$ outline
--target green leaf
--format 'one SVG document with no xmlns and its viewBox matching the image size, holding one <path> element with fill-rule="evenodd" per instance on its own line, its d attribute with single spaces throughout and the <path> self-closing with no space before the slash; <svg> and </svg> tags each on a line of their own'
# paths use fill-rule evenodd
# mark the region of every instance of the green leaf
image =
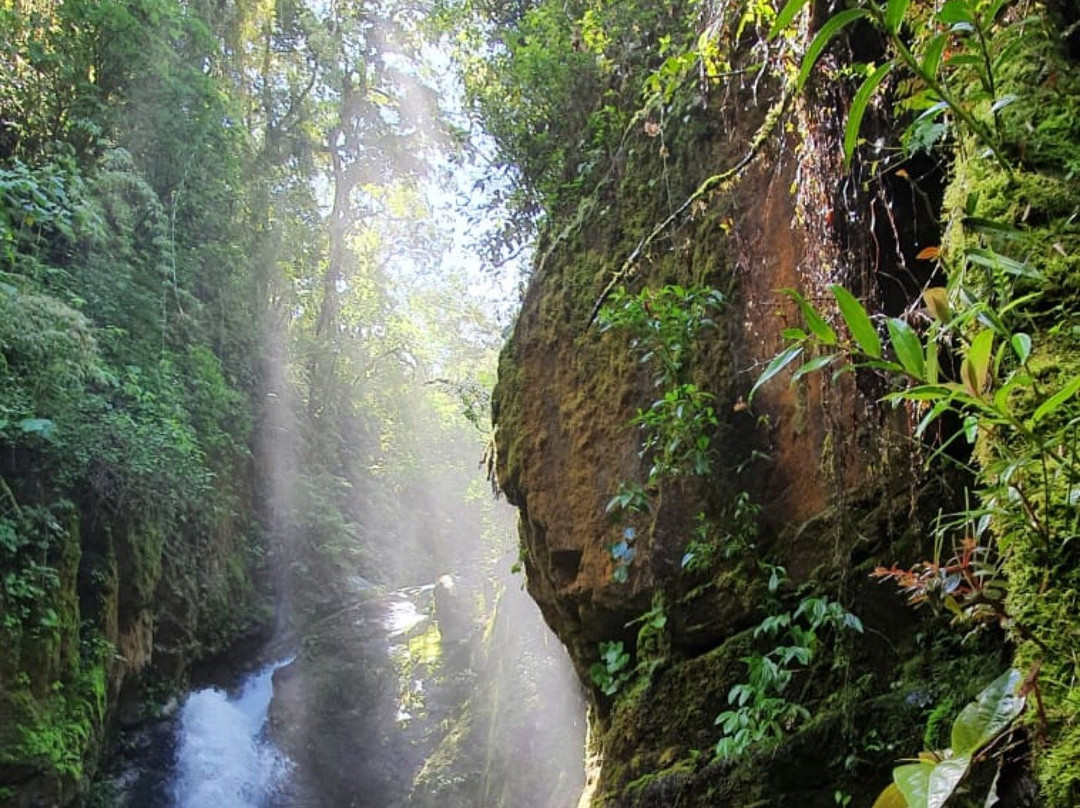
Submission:
<svg viewBox="0 0 1080 808">
<path fill-rule="evenodd" d="M 776 356 L 772 360 L 755 382 L 748 395 L 748 403 L 751 402 L 757 390 L 773 378 L 803 353 L 803 345 L 795 345 L 789 347 Z"/>
<path fill-rule="evenodd" d="M 966 361 L 970 363 L 970 371 L 972 375 L 971 382 L 974 389 L 969 389 L 972 395 L 979 396 L 987 387 L 989 380 L 990 363 L 992 358 L 994 333 L 989 329 L 984 329 L 973 338 L 967 352 Z"/>
<path fill-rule="evenodd" d="M 1032 416 L 1032 424 L 1038 423 L 1040 420 L 1056 411 L 1062 404 L 1076 393 L 1080 388 L 1080 375 L 1073 378 L 1060 390 L 1041 404 L 1035 411 Z"/>
<path fill-rule="evenodd" d="M 850 292 L 840 285 L 832 285 L 830 289 L 836 298 L 842 315 L 853 338 L 863 352 L 874 359 L 881 359 L 882 355 L 881 344 L 873 324 L 864 307 Z"/>
<path fill-rule="evenodd" d="M 991 107 L 991 111 L 994 115 L 1006 107 L 1018 100 L 1018 96 L 1014 94 L 1008 94 L 994 101 Z"/>
<path fill-rule="evenodd" d="M 839 354 L 830 354 L 817 357 L 804 364 L 793 374 L 791 382 L 793 384 L 803 377 L 807 375 L 822 369 L 838 358 Z"/>
<path fill-rule="evenodd" d="M 788 288 L 781 291 L 795 301 L 799 306 L 806 320 L 809 330 L 824 344 L 830 346 L 838 344 L 835 332 L 811 304 L 796 290 Z"/>
<path fill-rule="evenodd" d="M 1017 357 L 1022 364 L 1027 362 L 1031 352 L 1032 342 L 1031 338 L 1028 334 L 1020 332 L 1011 336 L 1010 343 Z"/>
<path fill-rule="evenodd" d="M 951 734 L 951 743 L 954 754 L 970 757 L 1007 729 L 1025 707 L 1025 697 L 1017 695 L 1017 689 L 1021 681 L 1021 673 L 1015 669 L 1010 669 L 984 689 L 975 700 L 966 706 L 953 723 Z"/>
<path fill-rule="evenodd" d="M 948 300 L 948 293 L 946 287 L 930 287 L 923 291 L 922 296 L 925 303 L 932 316 L 939 322 L 943 324 L 948 323 L 951 316 Z"/>
<path fill-rule="evenodd" d="M 885 13 L 885 26 L 888 31 L 894 34 L 898 32 L 909 4 L 909 0 L 889 0 Z"/>
<path fill-rule="evenodd" d="M 963 420 L 962 429 L 964 435 L 969 445 L 974 445 L 978 436 L 979 419 L 974 415 L 966 415 Z"/>
<path fill-rule="evenodd" d="M 892 347 L 898 359 L 908 374 L 917 379 L 924 380 L 924 359 L 923 348 L 918 335 L 910 325 L 898 318 L 891 318 L 886 322 Z"/>
<path fill-rule="evenodd" d="M 938 762 L 922 761 L 897 767 L 893 771 L 894 781 L 904 798 L 909 808 L 941 808 L 963 778 L 970 764 L 970 758 L 961 756 L 947 759 Z"/>
<path fill-rule="evenodd" d="M 1005 272 L 1012 275 L 1039 280 L 1043 278 L 1042 274 L 1027 263 L 1010 258 L 990 249 L 980 248 L 969 248 L 965 254 L 969 262 Z"/>
<path fill-rule="evenodd" d="M 964 0 L 948 0 L 938 13 L 938 20 L 946 24 L 953 24 L 959 22 L 973 23 L 974 21 L 968 2 Z"/>
<path fill-rule="evenodd" d="M 1013 225 L 996 220 L 973 216 L 965 216 L 960 220 L 963 227 L 979 233 L 1001 237 L 1012 240 L 1028 240 L 1028 234 Z"/>
<path fill-rule="evenodd" d="M 940 364 L 937 344 L 933 339 L 929 339 L 926 345 L 925 370 L 925 381 L 931 385 L 935 385 L 939 382 Z"/>
<path fill-rule="evenodd" d="M 920 421 L 914 433 L 916 438 L 921 438 L 928 428 L 950 408 L 951 401 L 948 399 L 943 399 L 937 401 L 927 414 Z"/>
<path fill-rule="evenodd" d="M 950 396 L 952 392 L 946 387 L 935 384 L 925 384 L 890 393 L 883 397 L 885 401 L 937 401 Z"/>
<path fill-rule="evenodd" d="M 770 40 L 774 39 L 781 31 L 792 23 L 794 19 L 804 6 L 807 4 L 808 0 L 790 0 L 780 12 L 769 31 L 767 37 Z"/>
<path fill-rule="evenodd" d="M 874 93 L 892 68 L 894 62 L 886 61 L 867 77 L 859 88 L 852 102 L 848 115 L 843 144 L 844 164 L 845 168 L 849 167 L 857 143 L 862 120 L 866 109 Z"/>
<path fill-rule="evenodd" d="M 870 17 L 869 11 L 863 8 L 854 8 L 839 12 L 823 24 L 808 48 L 803 60 L 796 82 L 796 89 L 802 89 L 812 69 L 833 37 L 846 26 L 858 19 Z"/>
<path fill-rule="evenodd" d="M 925 50 L 922 65 L 922 70 L 925 76 L 935 77 L 939 70 L 944 49 L 948 39 L 944 33 L 939 33 L 930 41 Z"/>
</svg>

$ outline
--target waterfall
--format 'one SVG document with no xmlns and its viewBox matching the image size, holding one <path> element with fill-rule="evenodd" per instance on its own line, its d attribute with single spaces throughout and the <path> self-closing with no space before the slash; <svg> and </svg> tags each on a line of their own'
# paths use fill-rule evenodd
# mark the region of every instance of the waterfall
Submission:
<svg viewBox="0 0 1080 808">
<path fill-rule="evenodd" d="M 278 805 L 273 798 L 285 785 L 290 764 L 264 735 L 263 730 L 272 694 L 272 675 L 276 669 L 287 664 L 288 660 L 269 665 L 253 674 L 246 680 L 238 694 L 230 696 L 218 688 L 206 688 L 190 694 L 181 710 L 176 767 L 171 789 L 175 808 L 267 808 Z"/>
</svg>

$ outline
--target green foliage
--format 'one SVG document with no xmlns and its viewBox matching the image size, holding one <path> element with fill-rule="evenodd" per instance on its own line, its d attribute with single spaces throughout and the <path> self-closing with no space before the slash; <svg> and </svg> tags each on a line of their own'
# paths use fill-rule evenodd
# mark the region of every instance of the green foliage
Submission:
<svg viewBox="0 0 1080 808">
<path fill-rule="evenodd" d="M 714 520 L 709 520 L 703 512 L 695 516 L 695 526 L 680 565 L 688 571 L 714 571 L 721 560 L 753 555 L 758 534 L 758 519 L 761 507 L 754 503 L 747 492 L 739 492 L 735 497 L 729 512 Z M 768 568 L 771 575 L 774 568 L 760 561 L 763 568 Z"/>
<path fill-rule="evenodd" d="M 809 720 L 811 714 L 805 707 L 788 699 L 786 695 L 797 673 L 809 667 L 820 649 L 823 634 L 830 630 L 835 634 L 848 630 L 862 633 L 862 623 L 838 602 L 818 597 L 805 597 L 792 612 L 777 612 L 766 617 L 753 631 L 754 638 L 775 638 L 781 643 L 764 653 L 757 653 L 742 659 L 747 669 L 747 679 L 731 687 L 727 697 L 730 708 L 717 716 L 716 721 L 723 734 L 716 746 L 716 755 L 722 759 L 738 758 L 776 743 L 796 725 Z"/>
<path fill-rule="evenodd" d="M 712 470 L 712 436 L 719 424 L 713 405 L 714 396 L 688 380 L 690 352 L 695 341 L 704 330 L 717 327 L 713 316 L 723 303 L 723 297 L 717 290 L 669 285 L 654 289 L 645 289 L 634 296 L 621 287 L 616 289 L 599 313 L 601 331 L 618 330 L 629 332 L 630 348 L 637 356 L 640 363 L 652 369 L 654 386 L 662 393 L 648 409 L 639 409 L 630 423 L 639 427 L 642 433 L 640 456 L 651 461 L 645 485 L 621 482 L 619 491 L 607 504 L 607 512 L 618 518 L 649 511 L 651 498 L 664 480 L 684 476 L 707 476 Z M 629 579 L 629 568 L 636 554 L 633 544 L 637 531 L 627 526 L 621 539 L 612 545 L 615 581 L 624 582 Z"/>
<path fill-rule="evenodd" d="M 953 722 L 951 732 L 951 748 L 942 751 L 921 753 L 918 762 L 898 766 L 893 773 L 894 783 L 885 790 L 875 803 L 875 808 L 886 808 L 892 804 L 912 808 L 942 808 L 967 774 L 978 753 L 1008 730 L 1025 707 L 1026 697 L 1020 692 L 1021 678 L 1019 671 L 1009 670 L 985 688 L 976 699 L 965 707 Z M 987 801 L 996 801 L 996 795 L 993 789 Z M 896 800 L 897 793 L 903 798 L 900 802 Z"/>
<path fill-rule="evenodd" d="M 625 649 L 622 640 L 612 642 L 601 642 L 598 647 L 600 660 L 592 665 L 589 671 L 591 679 L 604 695 L 611 696 L 615 695 L 619 690 L 633 676 L 633 670 L 630 666 L 631 656 Z"/>
<path fill-rule="evenodd" d="M 712 402 L 715 396 L 693 384 L 678 384 L 667 391 L 647 409 L 638 411 L 631 423 L 638 426 L 644 434 L 641 455 L 652 459 L 647 481 L 652 484 L 664 479 L 682 476 L 707 476 L 711 470 L 711 434 L 719 424 Z"/>
<path fill-rule="evenodd" d="M 622 538 L 611 546 L 611 554 L 615 564 L 613 579 L 620 583 L 626 583 L 629 578 L 629 568 L 636 556 L 634 545 L 636 538 L 636 530 L 632 527 L 626 527 L 623 531 Z"/>
<path fill-rule="evenodd" d="M 556 227 L 581 214 L 580 202 L 591 197 L 614 178 L 616 166 L 627 156 L 639 155 L 650 148 L 632 141 L 662 135 L 665 122 L 679 115 L 687 94 L 673 95 L 677 86 L 694 88 L 699 65 L 710 83 L 720 79 L 726 59 L 709 37 L 699 36 L 700 10 L 693 4 L 658 4 L 635 0 L 618 3 L 584 0 L 568 3 L 546 0 L 522 6 L 500 0 L 445 0 L 441 5 L 455 32 L 468 106 L 495 142 L 507 177 L 486 177 L 481 185 L 493 195 L 500 225 L 493 230 L 487 252 L 497 261 L 517 252 L 541 222 L 555 223 Z M 690 92 L 697 104 L 704 101 L 699 92 Z"/>
<path fill-rule="evenodd" d="M 830 346 L 811 334 L 791 335 L 800 347 L 814 341 L 826 348 L 840 348 L 859 359 L 856 364 L 906 381 L 903 387 L 884 396 L 885 401 L 915 403 L 925 412 L 914 432 L 921 437 L 947 412 L 955 413 L 962 426 L 958 435 L 946 437 L 945 446 L 961 434 L 973 444 L 978 436 L 994 434 L 1007 451 L 1003 461 L 981 469 L 978 479 L 980 506 L 966 511 L 948 523 L 962 526 L 978 538 L 992 524 L 1001 532 L 1011 525 L 1036 531 L 1043 543 L 1053 542 L 1044 508 L 1053 508 L 1053 501 L 1080 483 L 1080 459 L 1072 439 L 1073 421 L 1065 416 L 1080 388 L 1080 377 L 1041 381 L 1031 367 L 1032 337 L 1025 332 L 1011 330 L 1010 321 L 1016 322 L 1024 299 L 1008 301 L 999 309 L 968 282 L 965 270 L 954 273 L 948 288 L 932 288 L 924 294 L 930 310 L 949 318 L 933 320 L 921 336 L 904 319 L 886 319 L 892 358 L 884 358 L 867 334 L 872 321 L 861 305 L 838 287 L 833 288 L 852 338 Z M 935 592 L 958 616 L 970 620 L 1007 620 L 1000 593 L 990 597 L 991 585 L 1000 586 L 999 577 L 985 557 L 986 550 L 973 543 L 949 563 L 932 565 L 897 576 L 898 570 L 880 572 L 881 577 L 894 577 L 918 601 Z M 951 380 L 938 358 L 948 344 L 959 344 L 959 366 Z M 1007 273 L 1010 259 L 1003 257 L 994 264 Z M 985 246 L 979 254 L 999 254 Z"/>
<path fill-rule="evenodd" d="M 947 133 L 950 121 L 978 138 L 1007 170 L 1010 162 L 1004 154 L 1000 112 L 1016 100 L 1016 96 L 1001 92 L 999 75 L 1015 58 L 1026 33 L 1027 18 L 1016 22 L 1004 10 L 1009 0 L 951 0 L 929 11 L 905 0 L 890 0 L 886 3 L 867 0 L 835 14 L 823 24 L 807 48 L 796 81 L 801 88 L 833 38 L 860 20 L 871 22 L 888 41 L 889 51 L 882 65 L 855 65 L 855 70 L 865 76 L 849 108 L 843 146 L 845 164 L 850 164 L 868 105 L 892 70 L 902 67 L 912 78 L 912 84 L 906 91 L 901 104 L 915 116 L 902 139 L 908 153 L 927 151 Z M 770 35 L 776 36 L 793 21 L 808 0 L 789 0 Z"/>
<path fill-rule="evenodd" d="M 0 628 L 6 641 L 9 657 L 4 667 L 17 668 L 24 641 L 54 639 L 59 628 L 56 608 L 60 581 L 56 567 L 69 529 L 61 520 L 69 519 L 73 507 L 70 502 L 56 502 L 49 508 L 38 506 L 18 506 L 4 483 L 0 479 L 0 491 L 8 490 L 7 502 L 0 502 L 0 576 Z"/>
<path fill-rule="evenodd" d="M 627 628 L 639 626 L 635 644 L 635 654 L 638 660 L 638 671 L 645 677 L 651 676 L 654 670 L 665 661 L 670 650 L 667 630 L 668 618 L 663 592 L 658 590 L 653 596 L 652 603 L 649 610 L 627 624 Z"/>
<path fill-rule="evenodd" d="M 1018 647 L 1017 665 L 1028 668 L 1042 695 L 1039 721 L 1027 721 L 1036 738 L 1034 764 L 1048 805 L 1072 806 L 1080 793 L 1074 765 L 1077 746 L 1071 724 L 1075 693 L 1075 657 L 1058 638 L 1076 613 L 1058 593 L 1075 589 L 1075 492 L 1077 485 L 1076 429 L 1080 372 L 1074 361 L 1076 300 L 1067 290 L 1076 278 L 1074 214 L 1077 196 L 1073 168 L 1078 130 L 1057 126 L 1075 105 L 1075 66 L 1060 53 L 1059 32 L 1041 7 L 1021 8 L 1018 4 L 963 1 L 921 9 L 917 4 L 860 4 L 887 38 L 894 76 L 908 76 L 895 88 L 914 118 L 901 143 L 908 154 L 942 145 L 945 134 L 952 134 L 953 178 L 945 202 L 948 224 L 941 247 L 924 247 L 916 260 L 938 261 L 948 281 L 923 291 L 923 308 L 892 319 L 871 315 L 848 294 L 833 289 L 847 332 L 838 351 L 813 334 L 794 334 L 786 352 L 789 367 L 809 351 L 821 351 L 814 361 L 883 374 L 892 389 L 885 399 L 911 413 L 916 433 L 931 445 L 930 463 L 967 455 L 953 444 L 969 442 L 973 456 L 964 510 L 938 521 L 931 559 L 909 567 L 881 568 L 878 575 L 897 581 L 914 602 L 935 602 L 951 612 L 958 624 L 1003 626 Z M 903 796 L 896 787 L 881 806 L 903 806 Z M 1046 87 L 1047 75 L 1056 75 L 1067 87 Z M 860 123 L 849 118 L 849 135 Z M 921 779 L 928 767 L 912 771 Z"/>
<path fill-rule="evenodd" d="M 655 289 L 647 288 L 633 295 L 623 287 L 616 288 L 600 312 L 598 320 L 601 331 L 617 329 L 626 332 L 630 338 L 630 347 L 642 364 L 653 368 L 655 387 L 666 389 L 685 380 L 687 367 L 695 342 L 703 331 L 717 327 L 714 317 L 724 304 L 724 297 L 718 290 L 701 287 L 685 287 L 678 285 L 666 285 Z"/>
<path fill-rule="evenodd" d="M 0 405 L 0 637 L 8 650 L 0 664 L 0 699 L 15 712 L 0 730 L 0 759 L 78 781 L 86 755 L 97 750 L 107 707 L 105 677 L 110 648 L 100 634 L 117 631 L 114 612 L 120 600 L 120 621 L 156 619 L 167 601 L 185 638 L 175 650 L 182 656 L 219 643 L 248 618 L 251 497 L 246 458 L 252 423 L 249 394 L 253 363 L 259 323 L 245 318 L 259 303 L 252 286 L 237 303 L 236 281 L 253 277 L 243 250 L 254 231 L 241 220 L 254 183 L 243 176 L 239 158 L 252 141 L 229 99 L 234 89 L 219 59 L 222 43 L 205 24 L 210 8 L 166 0 L 22 3 L 0 7 L 0 53 L 7 67 L 0 78 Z M 153 600 L 165 568 L 169 570 L 170 597 Z"/>
</svg>

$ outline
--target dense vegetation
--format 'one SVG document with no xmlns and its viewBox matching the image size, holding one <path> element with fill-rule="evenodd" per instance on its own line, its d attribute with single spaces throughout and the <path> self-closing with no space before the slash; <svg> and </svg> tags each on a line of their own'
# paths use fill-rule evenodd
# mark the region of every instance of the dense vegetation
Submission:
<svg viewBox="0 0 1080 808">
<path fill-rule="evenodd" d="M 507 494 L 524 509 L 521 567 L 594 696 L 595 805 L 848 803 L 879 798 L 883 808 L 959 805 L 997 789 L 1007 804 L 1070 808 L 1080 800 L 1077 664 L 1077 291 L 1080 122 L 1075 1 L 822 2 L 586 0 L 445 0 L 436 4 L 239 0 L 0 0 L 0 518 L 0 804 L 67 803 L 82 790 L 121 702 L 157 676 L 159 692 L 176 686 L 190 663 L 278 623 L 300 634 L 375 584 L 418 584 L 454 569 L 475 586 L 477 611 L 492 618 L 493 533 L 478 536 L 461 503 L 482 497 L 466 470 L 485 442 L 459 415 L 480 422 L 497 338 L 495 317 L 469 298 L 470 274 L 440 262 L 458 220 L 430 216 L 447 152 L 462 158 L 473 123 L 486 134 L 470 144 L 492 163 L 469 192 L 487 201 L 483 257 L 499 265 L 535 246 L 535 268 L 522 321 L 501 361 L 496 461 Z M 492 715 L 455 704 L 423 782 L 450 789 L 463 737 L 496 730 Z M 465 93 L 439 73 L 433 40 L 454 52 Z M 776 482 L 798 453 L 813 457 L 795 470 L 823 487 Z M 914 615 L 870 574 L 937 610 Z M 932 751 L 919 763 L 890 771 L 922 743 Z"/>
<path fill-rule="evenodd" d="M 67 802 L 82 788 L 121 697 L 138 705 L 140 683 L 167 694 L 192 662 L 273 625 L 274 614 L 295 627 L 357 593 L 357 580 L 401 586 L 472 566 L 480 579 L 502 546 L 496 532 L 481 536 L 459 512 L 482 498 L 470 480 L 485 439 L 460 414 L 477 417 L 498 334 L 494 316 L 471 301 L 462 269 L 438 264 L 450 237 L 433 225 L 419 186 L 438 166 L 437 147 L 451 145 L 433 88 L 441 79 L 418 60 L 420 13 L 404 4 L 378 11 L 358 3 L 9 0 L 0 5 L 0 460 L 0 713 L 0 800 Z M 412 520 L 398 519 L 403 502 L 412 502 Z"/>
<path fill-rule="evenodd" d="M 469 84 L 475 105 L 517 172 L 517 212 L 538 227 L 541 250 L 522 325 L 502 357 L 497 403 L 501 477 L 526 518 L 525 550 L 534 590 L 595 685 L 602 764 L 595 805 L 709 804 L 708 796 L 738 805 L 874 802 L 900 754 L 918 752 L 917 728 L 931 750 L 921 764 L 897 767 L 880 806 L 980 803 L 994 789 L 1004 804 L 1071 806 L 1080 798 L 1075 736 L 1076 662 L 1062 644 L 1080 618 L 1068 597 L 1074 577 L 1076 376 L 1073 341 L 1076 242 L 1075 4 L 962 0 L 928 4 L 809 2 L 708 4 L 540 3 L 487 16 L 477 28 L 489 43 Z M 627 431 L 593 429 L 600 482 L 562 511 L 547 505 L 554 484 L 539 465 L 573 465 L 588 443 L 553 438 L 595 398 L 622 417 Z M 777 511 L 779 471 L 800 450 L 815 453 L 795 474 L 822 474 L 831 499 L 800 518 Z M 527 398 L 546 349 L 564 363 L 554 398 L 578 411 L 534 407 Z M 935 604 L 907 629 L 900 598 L 890 613 L 853 573 L 897 582 L 913 604 Z M 688 636 L 708 590 L 727 591 L 718 605 L 735 613 L 716 637 Z M 1001 782 L 967 784 L 968 763 L 998 760 Z M 1002 720 L 985 737 L 967 723 L 992 703 Z M 890 503 L 890 475 L 909 475 L 908 501 Z M 784 226 L 767 217 L 782 192 L 792 199 Z M 867 654 L 878 640 L 842 636 L 866 626 L 891 646 Z M 691 710 L 711 710 L 719 725 L 710 734 Z M 551 527 L 567 511 L 587 528 Z M 859 728 L 834 725 L 844 712 L 858 714 Z M 1025 697 L 1024 730 L 1009 733 Z M 641 463 L 625 460 L 631 434 Z M 764 339 L 772 354 L 762 358 L 752 339 Z M 534 114 L 571 105 L 573 115 Z M 794 372 L 796 391 L 776 391 Z M 984 686 L 978 708 L 961 709 Z M 671 514 L 673 498 L 693 520 Z M 697 300 L 720 301 L 704 316 Z M 1022 672 L 993 682 L 1012 663 Z M 952 743 L 940 733 L 954 718 Z M 895 670 L 876 667 L 895 654 Z"/>
</svg>

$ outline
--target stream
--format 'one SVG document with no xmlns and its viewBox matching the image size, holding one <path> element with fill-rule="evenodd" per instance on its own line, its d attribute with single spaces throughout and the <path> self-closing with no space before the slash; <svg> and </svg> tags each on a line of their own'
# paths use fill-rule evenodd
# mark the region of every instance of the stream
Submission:
<svg viewBox="0 0 1080 808">
<path fill-rule="evenodd" d="M 272 681 L 273 672 L 292 660 L 287 660 L 268 665 L 252 674 L 243 682 L 238 693 L 232 696 L 217 688 L 206 688 L 190 693 L 180 713 L 175 769 L 170 790 L 175 808 L 286 808 L 286 788 L 290 766 L 288 760 L 264 735 L 267 714 L 273 692 Z"/>
<path fill-rule="evenodd" d="M 138 731 L 131 739 L 130 762 L 112 781 L 116 803 L 127 808 L 293 808 L 296 804 L 290 784 L 291 764 L 266 736 L 266 720 L 273 691 L 272 678 L 275 671 L 288 664 L 292 658 L 268 664 L 247 674 L 228 690 L 215 685 L 194 690 L 186 696 L 181 707 L 169 718 Z"/>
<path fill-rule="evenodd" d="M 470 620 L 475 594 L 445 576 L 439 582 L 371 596 L 331 612 L 306 626 L 295 655 L 272 662 L 250 671 L 219 671 L 214 685 L 197 689 L 165 706 L 167 717 L 126 732 L 107 776 L 105 800 L 91 803 L 112 808 L 323 808 L 404 806 L 551 808 L 572 804 L 581 787 L 582 712 L 572 674 L 561 646 L 545 637 L 541 619 L 523 591 L 507 589 L 488 625 Z M 535 763 L 521 768 L 522 758 Z"/>
</svg>

